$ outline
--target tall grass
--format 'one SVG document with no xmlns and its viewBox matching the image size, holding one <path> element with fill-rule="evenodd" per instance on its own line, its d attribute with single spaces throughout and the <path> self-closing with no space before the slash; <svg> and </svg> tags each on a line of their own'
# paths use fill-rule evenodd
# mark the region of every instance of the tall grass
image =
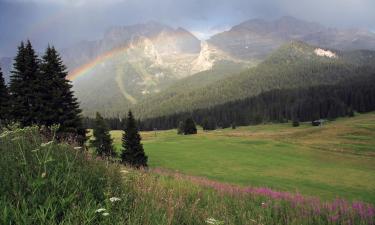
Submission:
<svg viewBox="0 0 375 225">
<path fill-rule="evenodd" d="M 259 224 L 374 224 L 374 218 L 375 214 L 373 206 L 364 203 L 344 204 L 332 202 L 326 203 L 300 196 L 286 193 L 278 195 L 271 190 L 245 191 L 234 186 L 212 182 L 208 180 L 197 178 L 165 173 L 161 171 L 137 171 L 91 157 L 87 152 L 69 145 L 44 138 L 36 126 L 22 129 L 14 129 L 2 133 L 0 139 L 0 224 L 132 224 L 136 225 L 171 224 Z"/>
<path fill-rule="evenodd" d="M 89 160 L 87 154 L 64 143 L 58 143 L 53 140 L 46 140 L 40 135 L 37 127 L 29 127 L 3 132 L 0 139 L 0 174 L 1 178 L 0 185 L 0 224 L 98 224 L 105 221 L 109 224 L 119 222 L 126 222 L 125 218 L 119 217 L 114 221 L 107 217 L 95 212 L 98 208 L 112 208 L 109 198 L 114 196 L 127 199 L 118 170 L 113 166 L 108 167 L 100 161 Z"/>
</svg>

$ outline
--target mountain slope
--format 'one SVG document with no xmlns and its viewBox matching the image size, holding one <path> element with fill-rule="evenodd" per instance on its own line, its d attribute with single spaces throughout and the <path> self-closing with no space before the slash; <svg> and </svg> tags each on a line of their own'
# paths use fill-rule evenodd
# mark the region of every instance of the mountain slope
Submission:
<svg viewBox="0 0 375 225">
<path fill-rule="evenodd" d="M 282 45 L 292 40 L 299 40 L 310 44 L 327 48 L 332 48 L 340 50 L 351 50 L 366 49 L 375 50 L 375 34 L 365 30 L 353 29 L 339 29 L 327 28 L 317 23 L 307 22 L 291 17 L 283 17 L 274 21 L 269 21 L 258 19 L 249 20 L 242 23 L 225 32 L 215 35 L 207 41 L 213 45 L 237 58 L 250 60 L 251 59 L 264 59 L 272 52 Z"/>
<path fill-rule="evenodd" d="M 127 109 L 141 100 L 158 93 L 178 80 L 203 71 L 208 71 L 222 62 L 226 65 L 236 64 L 241 68 L 249 63 L 245 61 L 234 59 L 222 51 L 214 48 L 206 43 L 199 40 L 189 32 L 181 28 L 174 29 L 162 24 L 153 22 L 134 26 L 111 28 L 104 36 L 103 40 L 83 44 L 79 47 L 64 51 L 63 55 L 70 69 L 87 61 L 84 67 L 70 73 L 70 77 L 73 81 L 74 89 L 85 115 L 94 115 L 96 111 L 101 111 L 105 117 L 121 114 Z M 215 80 L 216 75 L 212 74 L 206 81 Z M 224 71 L 239 71 L 230 66 Z"/>
<path fill-rule="evenodd" d="M 347 61 L 354 54 L 360 54 L 349 52 L 349 53 L 323 49 L 315 47 L 299 42 L 294 41 L 281 47 L 264 61 L 256 67 L 237 74 L 196 89 L 185 89 L 171 95 L 170 92 L 163 93 L 150 97 L 147 101 L 141 102 L 135 107 L 138 113 L 144 117 L 150 117 L 171 114 L 179 112 L 188 111 L 199 108 L 205 108 L 231 101 L 257 95 L 265 91 L 276 89 L 306 87 L 322 84 L 333 84 L 341 81 L 345 79 L 375 72 L 374 68 L 360 65 L 358 62 Z M 360 61 L 375 65 L 375 52 L 368 51 L 359 53 L 367 60 Z"/>
</svg>

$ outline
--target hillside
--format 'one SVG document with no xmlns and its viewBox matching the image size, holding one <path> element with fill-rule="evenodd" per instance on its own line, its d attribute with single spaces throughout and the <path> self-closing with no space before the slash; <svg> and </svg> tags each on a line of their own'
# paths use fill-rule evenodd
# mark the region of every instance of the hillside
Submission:
<svg viewBox="0 0 375 225">
<path fill-rule="evenodd" d="M 229 62 L 223 65 L 237 64 L 241 66 L 249 63 L 239 60 L 235 60 L 220 51 L 197 39 L 193 34 L 182 28 L 175 29 L 155 22 L 130 26 L 110 28 L 101 40 L 93 42 L 84 42 L 63 51 L 62 55 L 70 71 L 68 78 L 72 80 L 76 94 L 86 115 L 93 115 L 98 110 L 107 116 L 114 116 L 123 113 L 124 109 L 130 108 L 140 100 L 153 95 L 161 91 L 171 84 L 178 80 L 203 71 L 208 71 L 222 62 Z M 234 67 L 229 67 L 226 71 Z"/>
<path fill-rule="evenodd" d="M 179 112 L 189 111 L 199 108 L 207 108 L 230 101 L 257 95 L 265 91 L 276 89 L 307 87 L 322 84 L 335 84 L 348 78 L 359 77 L 374 73 L 374 68 L 370 67 L 375 61 L 375 53 L 371 51 L 365 51 L 347 52 L 321 49 L 301 42 L 294 41 L 281 47 L 256 67 L 248 69 L 238 74 L 233 75 L 202 87 L 181 89 L 177 92 L 167 90 L 151 97 L 145 100 L 134 107 L 138 114 L 144 117 L 152 117 L 171 114 Z M 187 81 L 186 86 L 190 86 Z M 362 58 L 359 60 L 358 55 Z"/>
<path fill-rule="evenodd" d="M 272 52 L 284 44 L 293 40 L 297 40 L 325 48 L 331 48 L 341 50 L 355 50 L 364 49 L 375 50 L 375 35 L 369 31 L 357 29 L 344 29 L 328 28 L 317 23 L 300 20 L 293 17 L 286 16 L 272 21 L 258 19 L 254 19 L 246 21 L 233 27 L 228 31 L 217 34 L 210 38 L 208 42 L 213 45 L 237 58 L 244 59 L 264 59 Z"/>
</svg>

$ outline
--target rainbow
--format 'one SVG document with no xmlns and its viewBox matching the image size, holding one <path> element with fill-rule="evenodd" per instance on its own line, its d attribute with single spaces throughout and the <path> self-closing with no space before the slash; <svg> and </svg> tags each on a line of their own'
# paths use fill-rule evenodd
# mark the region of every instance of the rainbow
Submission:
<svg viewBox="0 0 375 225">
<path fill-rule="evenodd" d="M 129 48 L 129 46 L 125 46 L 127 47 L 122 47 L 116 48 L 107 52 L 103 53 L 103 54 L 98 56 L 94 59 L 87 63 L 74 70 L 68 74 L 67 79 L 72 81 L 83 75 L 87 73 L 97 66 L 97 65 L 110 59 L 117 55 L 122 53 L 128 50 Z"/>
<path fill-rule="evenodd" d="M 145 37 L 139 37 L 139 39 L 135 40 L 132 41 L 125 46 L 122 46 L 115 48 L 100 55 L 95 58 L 87 63 L 75 69 L 71 72 L 68 74 L 67 79 L 72 81 L 91 71 L 99 64 L 104 62 L 116 56 L 125 52 L 131 48 L 133 46 L 137 46 L 142 43 Z M 147 38 L 145 39 L 153 40 L 158 39 L 158 38 L 157 34 L 156 36 Z M 163 40 L 167 42 L 169 41 L 167 40 Z M 183 35 L 185 34 L 180 34 Z"/>
</svg>

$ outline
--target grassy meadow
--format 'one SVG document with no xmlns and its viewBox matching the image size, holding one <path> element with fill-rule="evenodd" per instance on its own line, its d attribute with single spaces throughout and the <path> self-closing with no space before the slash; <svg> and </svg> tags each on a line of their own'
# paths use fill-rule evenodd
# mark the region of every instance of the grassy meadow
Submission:
<svg viewBox="0 0 375 225">
<path fill-rule="evenodd" d="M 375 209 L 373 205 L 361 202 L 350 202 L 342 200 L 327 201 L 286 192 L 279 192 L 265 188 L 243 188 L 206 179 L 158 170 L 146 171 L 132 169 L 94 157 L 88 152 L 71 144 L 61 143 L 40 134 L 38 127 L 28 127 L 23 129 L 13 129 L 0 133 L 0 224 L 69 224 L 80 225 L 91 224 L 112 225 L 116 224 L 131 225 L 176 225 L 187 224 L 202 225 L 206 224 L 219 225 L 269 225 L 286 224 L 290 225 L 325 224 L 333 225 L 346 224 L 370 225 L 375 223 Z M 145 138 L 150 145 L 157 140 L 148 133 Z M 173 137 L 171 133 L 166 132 L 162 134 L 166 139 Z M 190 137 L 186 137 L 188 142 Z"/>
<path fill-rule="evenodd" d="M 186 136 L 177 135 L 175 130 L 142 133 L 144 147 L 149 159 L 150 168 L 163 168 L 189 175 L 200 176 L 217 181 L 245 186 L 266 187 L 281 191 L 298 192 L 306 195 L 317 196 L 329 200 L 337 197 L 352 200 L 361 200 L 375 204 L 375 113 L 369 113 L 350 118 L 341 118 L 331 122 L 327 122 L 323 127 L 312 127 L 309 122 L 298 127 L 293 127 L 289 124 L 271 124 L 243 127 L 239 127 L 235 130 L 227 129 L 206 132 L 199 130 L 198 135 Z M 121 148 L 121 131 L 111 131 L 117 149 Z"/>
</svg>

